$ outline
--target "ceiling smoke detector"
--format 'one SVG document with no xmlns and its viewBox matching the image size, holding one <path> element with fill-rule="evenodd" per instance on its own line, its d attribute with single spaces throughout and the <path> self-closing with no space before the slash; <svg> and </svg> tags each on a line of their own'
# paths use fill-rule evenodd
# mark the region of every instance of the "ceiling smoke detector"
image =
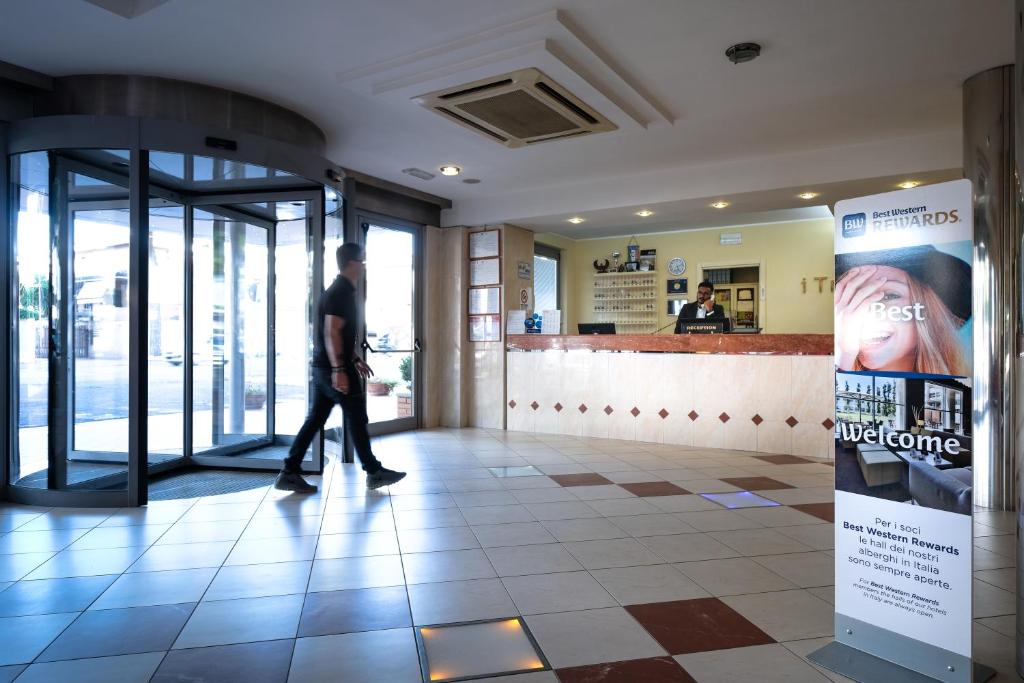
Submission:
<svg viewBox="0 0 1024 683">
<path fill-rule="evenodd" d="M 732 63 L 737 64 L 751 61 L 759 56 L 762 48 L 759 44 L 751 42 L 745 42 L 730 46 L 724 53 Z"/>
<path fill-rule="evenodd" d="M 429 93 L 413 99 L 422 106 L 509 148 L 516 148 L 549 141 L 614 130 L 618 127 L 569 91 L 535 68 L 529 68 Z"/>
</svg>

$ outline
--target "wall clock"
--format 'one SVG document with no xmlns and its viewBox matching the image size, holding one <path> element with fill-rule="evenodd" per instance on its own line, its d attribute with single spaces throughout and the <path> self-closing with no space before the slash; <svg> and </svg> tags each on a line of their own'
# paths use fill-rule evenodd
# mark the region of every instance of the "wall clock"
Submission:
<svg viewBox="0 0 1024 683">
<path fill-rule="evenodd" d="M 677 257 L 670 260 L 667 267 L 669 274 L 676 276 L 682 275 L 686 269 L 686 263 L 684 259 L 680 257 Z"/>
</svg>

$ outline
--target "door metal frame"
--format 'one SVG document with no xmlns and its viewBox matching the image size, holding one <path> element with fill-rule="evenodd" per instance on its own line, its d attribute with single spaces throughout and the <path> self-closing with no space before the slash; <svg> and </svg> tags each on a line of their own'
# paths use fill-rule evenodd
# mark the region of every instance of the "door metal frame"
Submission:
<svg viewBox="0 0 1024 683">
<path fill-rule="evenodd" d="M 407 221 L 366 211 L 356 211 L 356 222 L 360 245 L 365 249 L 368 230 L 370 225 L 411 234 L 413 241 L 413 256 L 415 272 L 413 280 L 412 302 L 413 308 L 413 348 L 390 351 L 396 353 L 411 353 L 413 357 L 413 416 L 405 418 L 401 418 L 369 424 L 368 431 L 371 436 L 376 436 L 418 429 L 422 423 L 422 414 L 420 409 L 422 392 L 422 364 L 417 357 L 422 350 L 420 335 L 422 328 L 423 290 L 423 258 L 422 247 L 424 226 Z M 366 321 L 364 312 L 363 328 L 357 333 L 362 340 L 362 348 L 373 353 L 379 353 L 369 346 L 366 336 Z M 365 275 L 359 293 L 365 302 L 366 294 Z"/>
</svg>

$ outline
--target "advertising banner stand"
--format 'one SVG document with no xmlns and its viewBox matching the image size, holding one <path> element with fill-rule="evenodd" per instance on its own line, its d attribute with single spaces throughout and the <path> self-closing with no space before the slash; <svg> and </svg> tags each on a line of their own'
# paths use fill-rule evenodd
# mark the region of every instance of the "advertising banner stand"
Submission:
<svg viewBox="0 0 1024 683">
<path fill-rule="evenodd" d="M 967 179 L 838 202 L 836 203 L 835 356 L 835 642 L 809 655 L 811 661 L 858 681 L 980 683 L 996 673 L 972 661 L 973 456 L 972 427 L 973 291 L 971 270 L 973 246 L 972 188 Z"/>
</svg>

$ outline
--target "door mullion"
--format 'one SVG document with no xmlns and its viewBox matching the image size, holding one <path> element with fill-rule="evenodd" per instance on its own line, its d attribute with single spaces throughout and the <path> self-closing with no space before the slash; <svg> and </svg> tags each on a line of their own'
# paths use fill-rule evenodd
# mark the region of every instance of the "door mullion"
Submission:
<svg viewBox="0 0 1024 683">
<path fill-rule="evenodd" d="M 70 215 L 68 204 L 67 172 L 55 152 L 48 152 L 49 184 L 51 191 L 49 204 L 50 222 L 50 304 L 48 308 L 48 353 L 49 357 L 48 398 L 48 456 L 47 485 L 50 490 L 67 488 L 68 438 L 73 427 L 73 417 L 68 409 L 71 392 L 69 365 L 69 341 L 67 337 L 67 318 L 71 252 Z"/>
</svg>

